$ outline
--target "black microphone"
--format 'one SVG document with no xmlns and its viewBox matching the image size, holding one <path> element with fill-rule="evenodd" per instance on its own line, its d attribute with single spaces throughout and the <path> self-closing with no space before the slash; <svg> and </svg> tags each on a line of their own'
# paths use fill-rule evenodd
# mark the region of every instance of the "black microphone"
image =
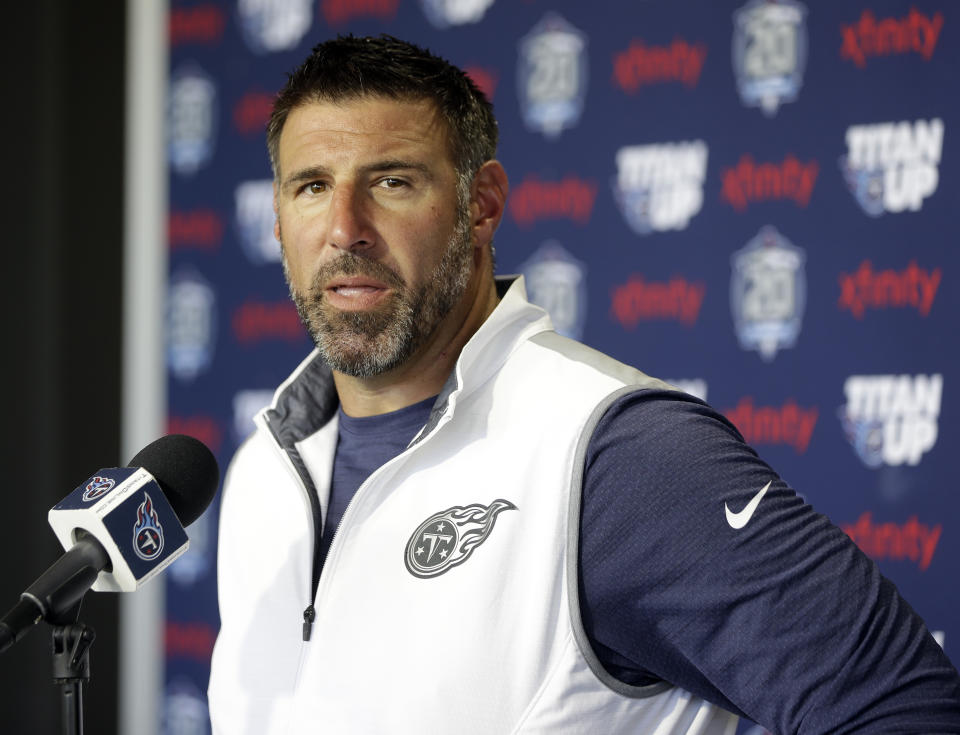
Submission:
<svg viewBox="0 0 960 735">
<path fill-rule="evenodd" d="M 160 572 L 188 549 L 189 541 L 183 529 L 198 518 L 212 501 L 219 483 L 219 468 L 213 455 L 203 443 L 186 435 L 163 436 L 142 449 L 125 467 L 101 469 L 49 511 L 48 521 L 67 551 L 22 594 L 19 603 L 0 620 L 0 653 L 6 650 L 42 619 L 55 624 L 67 624 L 87 591 L 133 591 Z"/>
</svg>

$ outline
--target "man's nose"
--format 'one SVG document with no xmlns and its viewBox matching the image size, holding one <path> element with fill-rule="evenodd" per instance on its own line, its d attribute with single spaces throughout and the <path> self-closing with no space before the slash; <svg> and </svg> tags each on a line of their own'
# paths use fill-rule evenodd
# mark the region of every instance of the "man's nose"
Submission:
<svg viewBox="0 0 960 735">
<path fill-rule="evenodd" d="M 341 184 L 335 188 L 330 201 L 328 235 L 329 244 L 339 249 L 354 252 L 371 248 L 375 243 L 374 229 L 369 217 L 369 205 L 363 188 L 348 184 Z"/>
</svg>

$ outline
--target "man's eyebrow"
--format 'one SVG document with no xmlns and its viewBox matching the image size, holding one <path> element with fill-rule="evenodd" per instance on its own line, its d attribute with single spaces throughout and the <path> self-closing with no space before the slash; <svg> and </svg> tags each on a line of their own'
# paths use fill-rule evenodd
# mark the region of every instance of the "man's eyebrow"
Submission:
<svg viewBox="0 0 960 735">
<path fill-rule="evenodd" d="M 429 178 L 433 179 L 433 171 L 423 162 L 400 159 L 389 159 L 372 163 L 360 168 L 363 173 L 374 173 L 394 171 L 415 171 Z"/>
<path fill-rule="evenodd" d="M 376 161 L 361 167 L 360 172 L 364 174 L 392 172 L 413 171 L 419 173 L 432 180 L 434 176 L 433 171 L 423 162 L 400 159 L 387 159 L 380 161 Z M 281 185 L 284 189 L 330 175 L 330 170 L 323 166 L 311 166 L 296 171 L 284 179 Z"/>
<path fill-rule="evenodd" d="M 294 172 L 285 178 L 281 184 L 281 188 L 286 189 L 292 186 L 319 178 L 323 177 L 329 174 L 329 170 L 322 166 L 311 166 Z"/>
</svg>

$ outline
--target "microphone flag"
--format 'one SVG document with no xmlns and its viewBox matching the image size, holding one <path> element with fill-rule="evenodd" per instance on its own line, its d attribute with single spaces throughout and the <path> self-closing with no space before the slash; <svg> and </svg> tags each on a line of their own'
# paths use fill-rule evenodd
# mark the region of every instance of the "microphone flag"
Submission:
<svg viewBox="0 0 960 735">
<path fill-rule="evenodd" d="M 164 569 L 189 548 L 189 539 L 175 512 L 151 474 L 142 468 L 123 467 L 100 469 L 49 511 L 48 521 L 65 550 L 69 550 L 84 534 L 94 536 L 109 554 L 112 569 L 100 572 L 92 588 L 96 591 L 129 592 L 134 591 Z"/>
</svg>

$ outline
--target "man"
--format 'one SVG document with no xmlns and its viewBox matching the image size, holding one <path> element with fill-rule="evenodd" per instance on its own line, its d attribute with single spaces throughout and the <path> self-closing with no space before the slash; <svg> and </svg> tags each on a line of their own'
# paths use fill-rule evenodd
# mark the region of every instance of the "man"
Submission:
<svg viewBox="0 0 960 735">
<path fill-rule="evenodd" d="M 221 632 L 215 649 L 209 696 L 215 733 L 732 733 L 742 713 L 778 732 L 960 732 L 960 679 L 921 621 L 845 535 L 800 500 L 744 443 L 734 428 L 704 403 L 555 333 L 545 312 L 527 303 L 521 279 L 494 279 L 492 242 L 509 190 L 504 169 L 495 159 L 496 127 L 489 104 L 460 70 L 420 49 L 392 38 L 343 38 L 319 45 L 279 93 L 268 130 L 277 223 L 290 292 L 317 348 L 281 387 L 230 467 L 224 488 L 219 549 Z"/>
</svg>

